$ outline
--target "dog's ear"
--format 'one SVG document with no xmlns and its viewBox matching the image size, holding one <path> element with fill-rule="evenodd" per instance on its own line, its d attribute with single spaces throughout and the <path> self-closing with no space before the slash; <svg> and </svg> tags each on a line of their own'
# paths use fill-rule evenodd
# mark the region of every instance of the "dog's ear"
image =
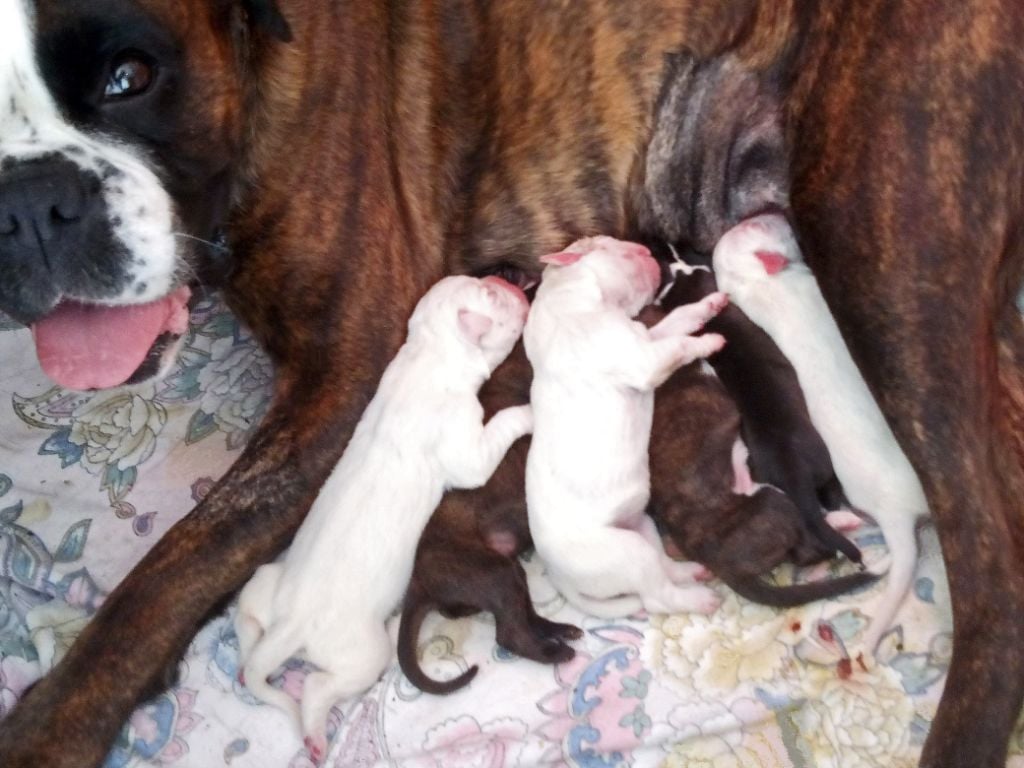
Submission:
<svg viewBox="0 0 1024 768">
<path fill-rule="evenodd" d="M 789 264 L 789 260 L 782 254 L 776 251 L 769 251 L 757 250 L 754 255 L 763 265 L 768 275 L 773 276 L 786 268 Z"/>
<path fill-rule="evenodd" d="M 568 266 L 578 261 L 582 258 L 582 254 L 566 251 L 545 255 L 540 257 L 539 261 L 544 264 L 549 264 L 559 266 Z"/>
<path fill-rule="evenodd" d="M 278 7 L 276 0 L 241 0 L 243 5 L 253 27 L 261 29 L 281 42 L 291 42 L 293 37 L 290 26 Z"/>
<path fill-rule="evenodd" d="M 493 325 L 492 319 L 480 313 L 464 308 L 459 310 L 458 315 L 458 325 L 461 332 L 474 344 L 478 344 L 481 338 L 490 330 Z"/>
</svg>

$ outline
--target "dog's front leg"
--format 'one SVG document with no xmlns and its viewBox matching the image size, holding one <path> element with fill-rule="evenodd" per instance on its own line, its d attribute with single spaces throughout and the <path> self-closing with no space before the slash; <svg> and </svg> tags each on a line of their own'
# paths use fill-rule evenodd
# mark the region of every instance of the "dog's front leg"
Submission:
<svg viewBox="0 0 1024 768">
<path fill-rule="evenodd" d="M 380 373 L 375 364 L 354 364 L 349 369 L 363 372 L 344 381 L 281 370 L 271 410 L 240 458 L 198 507 L 168 531 L 109 597 L 57 667 L 36 685 L 0 726 L 0 764 L 5 768 L 90 768 L 101 763 L 118 731 L 140 699 L 162 688 L 166 671 L 174 667 L 202 622 L 248 579 L 256 567 L 277 555 L 290 541 L 343 448 Z M 346 340 L 359 334 L 339 334 L 330 351 L 341 359 L 355 360 Z M 393 318 L 392 328 L 402 328 L 402 318 Z M 378 329 L 382 339 L 389 339 L 389 329 Z M 384 297 L 372 306 L 388 306 Z"/>
<path fill-rule="evenodd" d="M 926 33 L 914 23 L 916 3 L 839 18 L 833 37 L 844 46 L 801 65 L 802 72 L 827 72 L 802 104 L 797 104 L 794 207 L 812 266 L 855 358 L 923 482 L 945 555 L 953 605 L 954 649 L 942 700 L 923 752 L 922 765 L 931 768 L 1003 768 L 1008 739 L 1024 698 L 1024 519 L 1020 513 L 1024 478 L 1012 424 L 1021 424 L 1019 408 L 999 387 L 1013 377 L 1002 368 L 1021 355 L 998 355 L 997 340 L 1005 323 L 1021 324 L 1010 308 L 1021 277 L 1021 170 L 1024 145 L 1018 126 L 1024 117 L 1019 100 L 1008 100 L 991 110 L 985 97 L 1018 88 L 1024 73 L 1024 60 L 1015 44 L 1024 33 L 1018 7 L 1010 0 L 984 0 L 969 9 L 930 3 Z M 983 37 L 949 31 L 986 28 Z"/>
<path fill-rule="evenodd" d="M 57 667 L 32 689 L 0 726 L 0 763 L 5 768 L 80 768 L 99 765 L 134 705 L 161 684 L 160 676 L 176 664 L 205 616 L 244 582 L 259 563 L 271 560 L 293 535 L 342 446 L 347 424 L 317 425 L 296 423 L 297 413 L 280 397 L 241 458 L 195 510 L 168 531 L 109 597 Z M 326 452 L 310 451 L 311 443 L 318 443 Z"/>
</svg>

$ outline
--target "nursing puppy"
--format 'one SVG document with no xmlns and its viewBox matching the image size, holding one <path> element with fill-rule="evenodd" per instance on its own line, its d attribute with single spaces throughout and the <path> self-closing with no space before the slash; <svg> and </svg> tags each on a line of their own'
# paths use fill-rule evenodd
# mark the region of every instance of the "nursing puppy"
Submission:
<svg viewBox="0 0 1024 768">
<path fill-rule="evenodd" d="M 653 521 L 645 512 L 650 492 L 648 452 L 655 389 L 680 366 L 721 349 L 725 339 L 717 335 L 690 336 L 725 306 L 725 297 L 715 293 L 699 303 L 678 308 L 649 330 L 631 319 L 652 301 L 660 283 L 660 268 L 645 247 L 604 237 L 579 240 L 565 251 L 540 259 L 547 264 L 524 333 L 524 346 L 535 371 L 530 398 L 537 419 L 525 473 L 530 528 L 537 553 L 544 559 L 553 584 L 572 602 L 592 615 L 610 617 L 626 615 L 645 607 L 650 612 L 715 611 L 720 601 L 708 587 L 688 584 L 701 569 L 668 559 Z"/>
<path fill-rule="evenodd" d="M 385 622 L 406 589 L 419 535 L 446 488 L 482 486 L 512 443 L 530 430 L 533 421 L 529 405 L 504 409 L 483 426 L 483 410 L 475 394 L 509 352 L 522 331 L 529 304 L 520 290 L 497 278 L 478 279 L 462 276 L 442 279 L 420 300 L 409 321 L 407 340 L 383 374 L 377 393 L 367 407 L 338 465 L 331 474 L 283 562 L 262 566 L 242 591 L 236 625 L 246 683 L 256 696 L 283 708 L 299 718 L 310 754 L 318 762 L 325 752 L 327 711 L 336 700 L 362 692 L 377 679 L 392 657 Z M 306 677 L 300 712 L 291 698 L 267 683 L 267 676 L 291 655 L 300 653 L 320 669 Z"/>
<path fill-rule="evenodd" d="M 708 322 L 706 330 L 721 334 L 729 343 L 707 360 L 741 414 L 741 435 L 748 452 L 749 471 L 755 481 L 777 487 L 793 502 L 802 519 L 802 544 L 793 554 L 793 560 L 802 566 L 833 557 L 838 550 L 856 563 L 862 562 L 861 552 L 855 544 L 826 522 L 822 509 L 834 512 L 844 507 L 846 502 L 826 445 L 812 423 L 802 389 L 792 366 L 769 335 L 747 317 L 739 307 L 730 305 Z M 674 269 L 674 281 L 659 303 L 666 309 L 696 301 L 718 290 L 714 273 L 704 269 Z M 686 259 L 698 265 L 711 259 L 691 252 Z"/>
<path fill-rule="evenodd" d="M 792 501 L 778 490 L 766 486 L 751 488 L 738 477 L 746 468 L 733 466 L 740 434 L 740 414 L 721 383 L 694 364 L 677 371 L 656 393 L 650 449 L 651 481 L 650 513 L 686 558 L 703 564 L 738 594 L 754 602 L 779 607 L 790 607 L 833 597 L 876 580 L 875 574 L 861 573 L 813 583 L 782 586 L 768 584 L 762 576 L 787 560 L 802 564 L 817 560 L 817 543 Z"/>
<path fill-rule="evenodd" d="M 804 393 L 812 421 L 828 447 L 840 482 L 853 505 L 873 516 L 881 527 L 891 554 L 889 579 L 882 603 L 863 637 L 864 650 L 871 655 L 911 585 L 916 562 L 915 521 L 928 514 L 928 505 L 918 477 L 897 442 L 851 356 L 799 248 L 788 222 L 780 215 L 763 215 L 747 220 L 728 231 L 715 248 L 713 262 L 719 285 L 745 314 L 769 334 L 792 364 Z"/>
<path fill-rule="evenodd" d="M 528 525 L 524 480 L 529 437 L 514 442 L 488 482 L 479 489 L 450 491 L 425 527 L 417 548 L 414 569 L 404 602 L 398 639 L 397 656 L 404 675 L 420 689 L 433 694 L 448 694 L 468 684 L 479 670 L 475 665 L 454 679 L 440 682 L 428 677 L 419 666 L 417 651 L 419 631 L 425 616 L 434 608 L 449 617 L 466 616 L 483 610 L 494 615 L 496 640 L 502 647 L 522 657 L 545 663 L 560 663 L 571 659 L 575 651 L 564 641 L 579 638 L 583 633 L 575 626 L 548 621 L 538 615 L 532 606 L 525 573 L 517 557 L 532 546 Z M 502 409 L 528 403 L 532 372 L 521 343 L 483 386 L 479 396 L 486 419 Z"/>
</svg>

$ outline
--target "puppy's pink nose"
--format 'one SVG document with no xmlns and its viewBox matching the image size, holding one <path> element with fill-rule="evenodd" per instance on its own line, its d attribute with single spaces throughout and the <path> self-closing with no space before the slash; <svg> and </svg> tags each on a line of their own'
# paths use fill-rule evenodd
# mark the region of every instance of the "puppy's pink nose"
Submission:
<svg viewBox="0 0 1024 768">
<path fill-rule="evenodd" d="M 528 304 L 528 300 L 523 290 L 518 286 L 513 284 L 502 278 L 495 275 L 491 275 L 483 278 L 483 282 L 496 288 L 507 291 L 511 293 L 524 304 Z"/>
</svg>

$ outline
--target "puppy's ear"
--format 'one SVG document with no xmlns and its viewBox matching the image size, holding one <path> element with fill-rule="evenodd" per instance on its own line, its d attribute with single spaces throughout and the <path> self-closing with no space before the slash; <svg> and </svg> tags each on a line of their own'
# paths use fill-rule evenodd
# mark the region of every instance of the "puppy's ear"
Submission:
<svg viewBox="0 0 1024 768">
<path fill-rule="evenodd" d="M 493 325 L 492 319 L 482 314 L 464 308 L 459 310 L 458 315 L 458 322 L 459 330 L 474 344 L 478 344 L 481 338 L 490 330 Z"/>
<path fill-rule="evenodd" d="M 770 277 L 782 271 L 789 265 L 789 261 L 783 254 L 776 251 L 767 251 L 759 250 L 754 253 L 755 257 L 761 262 Z"/>
<path fill-rule="evenodd" d="M 580 260 L 583 254 L 566 251 L 545 255 L 540 257 L 539 261 L 544 264 L 549 264 L 559 266 L 568 266 Z"/>
<path fill-rule="evenodd" d="M 245 9 L 254 28 L 258 28 L 263 30 L 273 37 L 282 42 L 290 42 L 293 38 L 291 29 L 287 21 L 278 8 L 276 0 L 242 0 L 242 4 Z"/>
</svg>

